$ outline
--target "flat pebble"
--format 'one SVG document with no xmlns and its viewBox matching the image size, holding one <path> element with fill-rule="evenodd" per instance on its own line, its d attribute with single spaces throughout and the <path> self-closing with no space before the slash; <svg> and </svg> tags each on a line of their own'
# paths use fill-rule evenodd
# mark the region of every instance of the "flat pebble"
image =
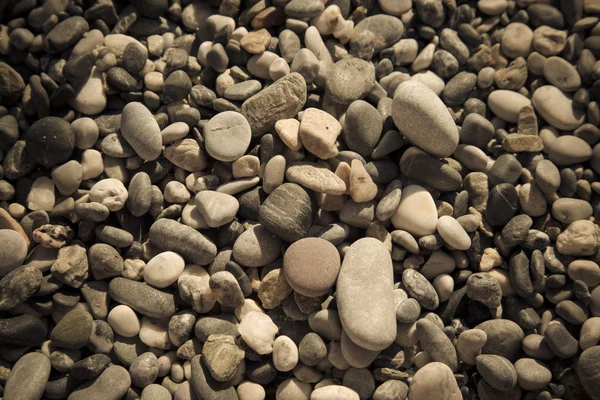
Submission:
<svg viewBox="0 0 600 400">
<path fill-rule="evenodd" d="M 395 308 L 393 304 L 393 298 L 391 266 L 391 258 L 382 243 L 375 239 L 369 238 L 364 238 L 354 244 L 346 254 L 339 275 L 337 285 L 337 299 L 340 316 L 344 329 L 355 343 L 370 350 L 380 350 L 387 347 L 394 340 L 396 331 L 395 320 Z M 377 303 L 373 303 L 374 299 L 367 301 L 359 301 L 366 295 L 375 291 L 381 294 L 377 299 Z M 366 313 L 361 309 L 362 305 L 369 304 L 370 312 Z M 375 332 L 369 329 L 365 330 L 367 326 L 376 326 L 380 328 Z M 367 260 L 371 264 L 370 268 L 365 269 L 363 265 Z"/>
<path fill-rule="evenodd" d="M 437 223 L 437 209 L 432 197 L 427 190 L 420 186 L 415 185 L 411 185 L 403 188 L 401 199 L 399 204 L 391 219 L 392 223 L 396 229 L 402 229 L 416 236 L 423 236 L 431 234 L 436 231 Z"/>
<path fill-rule="evenodd" d="M 394 121 L 399 130 L 413 143 L 431 155 L 442 157 L 452 154 L 458 145 L 458 132 L 454 123 L 443 102 L 424 84 L 414 81 L 407 81 L 398 86 L 395 93 L 392 114 Z"/>
</svg>

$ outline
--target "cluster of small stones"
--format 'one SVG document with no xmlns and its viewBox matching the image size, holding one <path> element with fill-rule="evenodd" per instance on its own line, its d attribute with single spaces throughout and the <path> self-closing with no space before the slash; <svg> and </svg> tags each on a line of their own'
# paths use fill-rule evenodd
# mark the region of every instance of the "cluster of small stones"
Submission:
<svg viewBox="0 0 600 400">
<path fill-rule="evenodd" d="M 0 0 L 0 397 L 5 400 L 236 400 L 509 400 L 600 400 L 600 228 L 595 222 L 600 206 L 600 0 L 238 0 Z"/>
</svg>

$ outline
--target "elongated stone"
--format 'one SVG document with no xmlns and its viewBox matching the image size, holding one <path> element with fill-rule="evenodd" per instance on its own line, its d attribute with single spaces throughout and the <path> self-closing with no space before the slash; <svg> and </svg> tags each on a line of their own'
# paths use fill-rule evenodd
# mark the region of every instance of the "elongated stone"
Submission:
<svg viewBox="0 0 600 400">
<path fill-rule="evenodd" d="M 369 350 L 381 350 L 387 347 L 394 341 L 396 334 L 395 308 L 393 298 L 393 275 L 391 257 L 384 244 L 375 238 L 363 238 L 353 244 L 345 255 L 338 279 L 336 297 L 341 321 L 345 331 L 354 343 Z M 371 328 L 375 326 L 379 327 L 375 330 Z"/>
</svg>

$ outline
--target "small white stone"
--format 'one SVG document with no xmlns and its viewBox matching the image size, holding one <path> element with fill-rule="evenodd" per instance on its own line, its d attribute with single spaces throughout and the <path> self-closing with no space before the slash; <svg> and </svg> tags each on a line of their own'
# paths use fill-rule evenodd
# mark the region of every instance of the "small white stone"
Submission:
<svg viewBox="0 0 600 400">
<path fill-rule="evenodd" d="M 237 199 L 231 195 L 214 191 L 206 190 L 198 193 L 195 198 L 195 203 L 203 218 L 210 227 L 216 228 L 231 222 L 237 213 L 239 207 L 239 203 Z"/>
<path fill-rule="evenodd" d="M 209 285 L 210 276 L 206 270 L 202 267 L 197 265 L 187 265 L 186 267 L 178 279 L 178 287 L 181 297 L 186 301 L 190 303 L 195 311 L 202 314 L 209 312 L 213 307 L 216 301 L 216 300 Z"/>
<path fill-rule="evenodd" d="M 282 335 L 276 339 L 273 345 L 273 364 L 278 371 L 285 372 L 291 371 L 297 364 L 299 359 L 298 348 L 292 339 L 287 336 Z"/>
<path fill-rule="evenodd" d="M 180 182 L 176 181 L 171 181 L 165 186 L 164 195 L 165 200 L 170 203 L 186 203 L 190 200 L 191 196 L 185 185 Z"/>
<path fill-rule="evenodd" d="M 147 73 L 144 77 L 144 83 L 147 89 L 153 92 L 161 92 L 164 82 L 164 75 L 159 72 L 155 71 Z"/>
<path fill-rule="evenodd" d="M 238 330 L 244 341 L 255 351 L 259 354 L 270 354 L 273 350 L 274 338 L 279 329 L 268 315 L 263 313 L 253 311 L 247 314 L 240 324 Z"/>
<path fill-rule="evenodd" d="M 107 322 L 116 333 L 124 337 L 135 337 L 139 332 L 141 327 L 140 322 L 136 314 L 129 306 L 123 305 L 118 305 L 110 311 L 107 318 Z"/>
<path fill-rule="evenodd" d="M 450 216 L 441 216 L 437 223 L 437 228 L 438 232 L 444 241 L 449 245 L 458 250 L 466 250 L 470 248 L 471 244 L 471 240 L 467 233 L 458 222 L 457 220 Z"/>
<path fill-rule="evenodd" d="M 159 57 L 162 55 L 164 45 L 164 41 L 161 35 L 152 35 L 147 38 L 148 49 L 150 54 L 154 56 Z"/>
<path fill-rule="evenodd" d="M 99 151 L 92 149 L 86 149 L 82 154 L 81 164 L 82 170 L 82 180 L 86 180 L 93 179 L 97 177 L 104 172 L 104 163 L 102 155 Z"/>
<path fill-rule="evenodd" d="M 92 188 L 89 193 L 89 200 L 92 202 L 96 202 L 104 204 L 109 210 L 115 212 L 123 208 L 128 197 L 128 192 L 121 181 L 113 178 L 108 178 L 97 182 Z"/>
<path fill-rule="evenodd" d="M 169 319 L 159 320 L 154 319 L 144 316 L 141 321 L 141 327 L 139 333 L 139 337 L 142 342 L 150 347 L 153 347 L 166 350 L 170 348 L 171 344 L 168 333 L 168 329 Z"/>
<path fill-rule="evenodd" d="M 103 84 L 102 73 L 95 67 L 93 67 L 89 78 L 79 87 L 75 89 L 75 94 L 69 104 L 77 111 L 83 114 L 90 115 L 100 114 L 106 107 L 107 103 L 107 98 Z"/>
<path fill-rule="evenodd" d="M 275 129 L 280 138 L 284 143 L 287 147 L 294 151 L 299 151 L 302 147 L 302 142 L 299 134 L 300 122 L 297 120 L 292 118 L 290 119 L 284 119 L 277 121 L 275 125 Z"/>
<path fill-rule="evenodd" d="M 436 231 L 437 221 L 437 208 L 431 195 L 427 190 L 420 186 L 416 185 L 410 185 L 403 189 L 400 204 L 392 216 L 391 221 L 396 229 L 403 229 L 416 236 L 423 236 L 432 234 Z"/>
<path fill-rule="evenodd" d="M 234 314 L 239 321 L 242 321 L 243 319 L 248 313 L 253 311 L 260 312 L 264 313 L 264 312 L 260 306 L 254 300 L 247 298 L 246 298 L 243 305 L 241 307 L 237 307 L 234 311 Z"/>
<path fill-rule="evenodd" d="M 334 31 L 333 36 L 341 42 L 339 43 L 345 44 L 349 41 L 352 36 L 354 29 L 354 22 L 351 20 L 346 20 L 340 15 Z"/>
<path fill-rule="evenodd" d="M 316 27 L 320 34 L 324 36 L 333 34 L 336 29 L 341 13 L 340 8 L 336 5 L 330 5 L 322 12 L 316 16 L 311 19 L 310 24 Z"/>
<path fill-rule="evenodd" d="M 239 398 L 239 400 L 264 400 L 266 396 L 266 393 L 264 389 L 260 384 L 249 381 L 244 381 L 239 384 L 236 390 Z"/>
<path fill-rule="evenodd" d="M 53 209 L 55 203 L 54 182 L 49 177 L 38 177 L 33 183 L 26 200 L 27 206 L 30 210 L 35 211 L 41 210 L 50 211 Z"/>
<path fill-rule="evenodd" d="M 280 57 L 273 62 L 269 67 L 269 75 L 272 81 L 276 81 L 284 77 L 290 73 L 290 67 L 288 63 L 284 59 Z"/>
<path fill-rule="evenodd" d="M 438 294 L 439 299 L 440 303 L 447 301 L 452 293 L 454 288 L 454 280 L 450 275 L 446 274 L 441 274 L 434 278 L 432 284 Z"/>
<path fill-rule="evenodd" d="M 285 174 L 286 162 L 285 158 L 281 155 L 276 155 L 275 157 L 271 158 L 265 167 L 263 178 L 263 189 L 265 193 L 269 194 L 275 190 L 279 186 L 283 183 Z"/>
<path fill-rule="evenodd" d="M 83 117 L 75 120 L 71 123 L 72 129 L 73 127 L 75 133 L 76 147 L 83 150 L 93 147 L 97 140 L 99 135 L 99 130 L 97 125 L 95 121 L 88 117 Z"/>
<path fill-rule="evenodd" d="M 128 279 L 134 280 L 138 281 L 143 279 L 143 272 L 146 264 L 143 260 L 137 259 L 126 259 L 124 262 L 122 276 Z"/>
<path fill-rule="evenodd" d="M 341 132 L 341 126 L 338 120 L 330 114 L 317 108 L 308 108 L 303 112 L 299 130 L 301 139 L 303 144 L 306 149 L 320 158 L 325 159 L 336 157 L 338 154 L 336 143 L 337 138 Z"/>
<path fill-rule="evenodd" d="M 159 288 L 164 288 L 175 282 L 179 278 L 183 271 L 185 266 L 185 262 L 181 256 L 176 253 L 168 251 L 157 255 L 150 260 L 145 267 L 143 276 L 145 282 L 152 286 Z"/>
<path fill-rule="evenodd" d="M 253 155 L 244 155 L 232 163 L 232 174 L 235 179 L 258 176 L 260 167 L 260 159 Z"/>
<path fill-rule="evenodd" d="M 189 132 L 189 127 L 187 123 L 181 122 L 176 122 L 171 124 L 161 131 L 162 141 L 165 145 L 184 138 Z"/>
<path fill-rule="evenodd" d="M 184 224 L 191 227 L 195 229 L 206 229 L 210 227 L 208 225 L 202 216 L 202 215 L 192 200 L 187 204 L 186 204 L 182 211 L 181 219 Z"/>
<path fill-rule="evenodd" d="M 374 199 L 376 197 L 378 189 L 376 185 L 360 160 L 354 159 L 351 164 L 351 169 L 349 178 L 350 184 L 349 190 L 352 198 L 356 203 L 367 202 Z"/>
</svg>

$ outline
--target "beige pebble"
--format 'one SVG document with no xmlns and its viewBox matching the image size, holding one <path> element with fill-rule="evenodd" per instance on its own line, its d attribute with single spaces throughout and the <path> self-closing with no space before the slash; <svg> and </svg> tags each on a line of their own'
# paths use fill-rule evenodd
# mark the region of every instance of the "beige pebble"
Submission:
<svg viewBox="0 0 600 400">
<path fill-rule="evenodd" d="M 259 158 L 253 155 L 244 155 L 232 163 L 232 173 L 234 178 L 237 179 L 258 176 L 260 167 L 260 162 Z"/>
<path fill-rule="evenodd" d="M 71 127 L 72 127 L 75 133 L 75 144 L 77 148 L 83 150 L 88 149 L 93 147 L 97 140 L 99 135 L 99 130 L 97 125 L 95 121 L 88 117 L 83 117 L 75 120 L 71 123 Z"/>
<path fill-rule="evenodd" d="M 176 181 L 170 181 L 165 187 L 164 194 L 164 198 L 167 202 L 172 203 L 186 203 L 190 200 L 191 196 L 188 190 L 185 185 L 180 182 Z"/>
<path fill-rule="evenodd" d="M 128 197 L 128 192 L 122 182 L 113 178 L 109 178 L 98 181 L 91 189 L 89 193 L 89 198 L 90 202 L 97 202 L 103 204 L 111 211 L 115 212 L 123 208 Z"/>
<path fill-rule="evenodd" d="M 294 342 L 287 336 L 282 335 L 276 339 L 273 345 L 273 362 L 275 367 L 278 371 L 285 372 L 290 371 L 298 364 L 298 348 Z"/>
<path fill-rule="evenodd" d="M 82 180 L 86 180 L 93 179 L 97 177 L 104 172 L 104 163 L 102 158 L 102 154 L 98 151 L 93 149 L 86 149 L 82 154 L 81 169 L 82 167 Z"/>
<path fill-rule="evenodd" d="M 186 266 L 177 281 L 179 292 L 183 300 L 190 303 L 195 311 L 201 314 L 209 312 L 214 306 L 216 301 L 209 284 L 210 276 L 206 270 L 200 266 L 190 264 Z"/>
<path fill-rule="evenodd" d="M 53 208 L 55 203 L 54 182 L 49 177 L 38 177 L 33 183 L 26 200 L 27 208 L 33 211 L 43 210 L 46 211 L 51 211 Z"/>
<path fill-rule="evenodd" d="M 164 146 L 165 145 L 184 138 L 189 132 L 189 127 L 187 123 L 181 122 L 176 122 L 171 124 L 161 131 L 162 142 Z"/>
<path fill-rule="evenodd" d="M 297 120 L 292 118 L 290 119 L 284 119 L 280 120 L 275 123 L 275 130 L 281 139 L 287 147 L 294 151 L 299 151 L 302 147 L 302 143 L 299 132 L 300 126 L 300 122 Z"/>
<path fill-rule="evenodd" d="M 168 329 L 169 319 L 160 320 L 154 319 L 144 316 L 141 321 L 141 327 L 139 333 L 139 337 L 142 342 L 150 347 L 153 347 L 166 350 L 170 348 L 171 344 L 168 333 Z"/>
<path fill-rule="evenodd" d="M 110 311 L 107 318 L 107 322 L 116 333 L 124 337 L 135 337 L 139 332 L 141 327 L 139 319 L 133 310 L 129 307 L 125 305 L 118 305 Z"/>
<path fill-rule="evenodd" d="M 279 186 L 283 183 L 285 175 L 286 162 L 285 158 L 281 155 L 277 155 L 270 159 L 266 165 L 263 175 L 263 189 L 265 193 L 269 194 L 275 190 Z"/>
<path fill-rule="evenodd" d="M 339 154 L 336 144 L 337 138 L 341 132 L 341 125 L 336 118 L 324 111 L 314 108 L 308 108 L 303 113 L 299 131 L 302 142 L 306 149 L 321 159 L 327 159 L 335 157 Z"/>
<path fill-rule="evenodd" d="M 259 384 L 254 382 L 248 381 L 244 381 L 238 385 L 237 389 L 237 394 L 240 400 L 264 400 L 266 396 L 266 393 L 263 387 Z"/>
<path fill-rule="evenodd" d="M 352 160 L 351 169 L 349 178 L 350 184 L 350 194 L 353 200 L 358 203 L 365 202 L 372 200 L 376 197 L 378 189 L 376 185 L 360 160 L 354 159 L 356 160 Z"/>
<path fill-rule="evenodd" d="M 446 274 L 441 274 L 434 278 L 432 284 L 438 294 L 439 299 L 440 303 L 447 301 L 452 293 L 454 288 L 454 280 L 450 275 Z"/>
<path fill-rule="evenodd" d="M 460 358 L 464 363 L 471 365 L 475 365 L 475 360 L 478 355 L 481 354 L 481 350 L 487 341 L 487 334 L 483 330 L 477 329 L 470 329 L 465 331 L 464 331 L 459 335 L 457 343 L 457 351 Z"/>
<path fill-rule="evenodd" d="M 279 329 L 268 315 L 258 312 L 249 312 L 241 322 L 238 328 L 238 330 L 243 340 L 255 351 L 259 354 L 269 354 L 273 351 L 274 337 Z"/>
</svg>

